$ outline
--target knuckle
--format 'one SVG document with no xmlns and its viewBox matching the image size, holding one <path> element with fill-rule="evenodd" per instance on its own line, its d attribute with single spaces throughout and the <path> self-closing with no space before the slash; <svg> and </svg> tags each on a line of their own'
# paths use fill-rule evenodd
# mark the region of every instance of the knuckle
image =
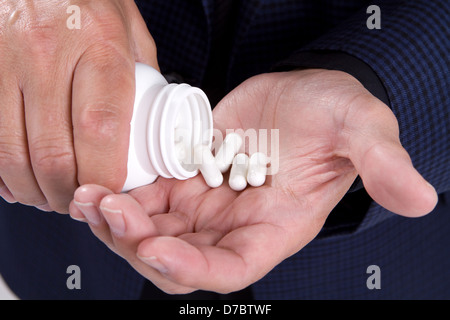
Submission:
<svg viewBox="0 0 450 320">
<path fill-rule="evenodd" d="M 50 22 L 43 22 L 39 24 L 31 23 L 16 33 L 20 42 L 25 45 L 24 49 L 28 52 L 28 56 L 33 57 L 34 60 L 47 60 L 51 57 L 55 56 L 59 50 L 58 45 L 59 32 L 60 33 L 58 24 L 53 24 Z"/>
<path fill-rule="evenodd" d="M 19 143 L 15 142 L 5 142 L 4 139 L 0 139 L 0 167 L 3 170 L 20 170 L 29 164 L 29 157 L 23 145 Z"/>
<path fill-rule="evenodd" d="M 129 41 L 129 31 L 126 22 L 121 14 L 114 6 L 96 5 L 94 9 L 87 10 L 87 13 L 84 15 L 85 23 L 83 28 L 89 36 L 86 43 L 86 47 L 83 54 L 84 62 L 91 63 L 93 68 L 105 68 L 108 73 L 111 68 L 118 65 L 120 66 L 125 64 L 135 67 L 129 60 L 131 45 Z"/>
<path fill-rule="evenodd" d="M 121 107 L 114 103 L 105 101 L 99 101 L 99 102 L 86 105 L 79 117 L 77 125 L 74 129 L 76 133 L 77 137 L 81 137 L 82 139 L 91 143 L 98 144 L 110 143 L 114 141 L 121 129 L 121 125 L 124 113 Z"/>
<path fill-rule="evenodd" d="M 28 152 L 22 143 L 0 142 L 0 167 L 2 171 L 7 171 L 9 175 L 15 175 L 29 172 L 31 166 Z M 26 180 L 27 185 L 25 185 L 23 181 L 11 180 L 11 185 L 8 186 L 13 194 L 16 201 L 23 204 L 33 206 L 42 204 L 46 201 L 39 189 L 29 189 L 29 180 Z"/>
<path fill-rule="evenodd" d="M 121 39 L 127 39 L 127 25 L 121 13 L 113 6 L 109 5 L 105 5 L 101 3 L 95 5 L 95 6 L 83 11 L 83 16 L 82 20 L 83 28 L 87 34 L 90 34 L 91 44 L 116 42 Z"/>
<path fill-rule="evenodd" d="M 73 152 L 68 150 L 64 146 L 60 139 L 54 138 L 48 138 L 46 139 L 37 139 L 31 143 L 31 161 L 33 167 L 37 173 L 46 176 L 56 176 L 67 175 L 73 173 L 75 169 L 75 160 Z"/>
<path fill-rule="evenodd" d="M 16 201 L 22 204 L 30 206 L 38 206 L 42 205 L 46 203 L 46 201 L 45 197 L 41 194 L 40 190 L 36 190 L 36 192 L 26 192 L 28 193 L 20 192 L 15 192 L 14 195 Z"/>
<path fill-rule="evenodd" d="M 110 6 L 102 6 L 96 5 L 96 9 L 87 10 L 83 17 L 87 27 L 87 29 L 94 33 L 98 36 L 108 38 L 112 37 L 116 33 L 121 30 L 125 30 L 125 23 L 123 18 L 119 12 Z"/>
<path fill-rule="evenodd" d="M 83 67 L 89 70 L 92 74 L 107 75 L 107 82 L 116 88 L 119 83 L 121 84 L 121 91 L 130 88 L 134 88 L 134 61 L 126 50 L 126 47 L 116 43 L 108 42 L 99 42 L 91 46 L 86 50 L 81 59 Z M 114 92 L 109 93 L 114 96 Z"/>
</svg>

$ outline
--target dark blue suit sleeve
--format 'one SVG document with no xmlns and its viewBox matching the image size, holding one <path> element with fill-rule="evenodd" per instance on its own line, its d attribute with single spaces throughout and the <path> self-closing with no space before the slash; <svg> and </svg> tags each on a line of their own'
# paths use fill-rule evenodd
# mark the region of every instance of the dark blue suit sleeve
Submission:
<svg viewBox="0 0 450 320">
<path fill-rule="evenodd" d="M 371 14 L 366 13 L 365 8 L 329 32 L 305 46 L 277 67 L 321 67 L 346 71 L 347 65 L 336 66 L 324 59 L 324 55 L 328 53 L 331 60 L 336 52 L 353 57 L 369 67 L 379 80 L 387 95 L 387 99 L 380 98 L 390 106 L 399 121 L 401 142 L 410 155 L 416 168 L 436 189 L 439 194 L 450 190 L 450 154 L 449 137 L 450 117 L 449 83 L 450 19 L 450 1 L 423 1 L 392 1 L 379 3 L 381 23 L 381 29 L 369 29 L 365 23 Z M 364 224 L 367 227 L 373 225 L 368 216 Z M 383 221 L 379 217 L 373 221 Z M 347 70 L 351 75 L 353 70 Z"/>
</svg>

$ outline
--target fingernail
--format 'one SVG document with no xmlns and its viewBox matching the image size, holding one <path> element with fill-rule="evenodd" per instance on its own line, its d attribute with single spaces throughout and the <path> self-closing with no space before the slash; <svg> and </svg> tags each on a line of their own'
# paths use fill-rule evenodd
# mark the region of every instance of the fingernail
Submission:
<svg viewBox="0 0 450 320">
<path fill-rule="evenodd" d="M 85 216 L 89 223 L 95 226 L 99 224 L 101 221 L 101 215 L 97 208 L 96 207 L 92 202 L 84 203 L 79 202 L 75 200 L 74 199 L 74 203 L 83 214 Z"/>
<path fill-rule="evenodd" d="M 7 187 L 6 185 L 2 185 L 4 186 L 0 187 L 0 195 L 6 202 L 11 203 L 15 203 L 17 202 L 14 197 L 10 191 Z"/>
<path fill-rule="evenodd" d="M 144 257 L 137 256 L 140 258 L 140 259 L 151 267 L 159 271 L 159 272 L 164 274 L 168 272 L 168 271 L 167 267 L 163 264 L 161 262 L 156 256 Z"/>
<path fill-rule="evenodd" d="M 87 220 L 84 215 L 75 203 L 75 201 L 73 201 L 70 205 L 69 210 L 69 214 L 71 218 L 75 220 L 80 222 L 87 223 Z"/>
<path fill-rule="evenodd" d="M 126 226 L 122 210 L 116 210 L 108 208 L 103 207 L 99 207 L 104 214 L 104 216 L 112 232 L 117 236 L 123 236 L 126 230 Z"/>
<path fill-rule="evenodd" d="M 70 215 L 71 218 L 76 221 L 82 222 L 86 223 L 84 222 L 87 222 L 87 219 L 83 218 L 75 217 L 72 215 Z"/>
</svg>

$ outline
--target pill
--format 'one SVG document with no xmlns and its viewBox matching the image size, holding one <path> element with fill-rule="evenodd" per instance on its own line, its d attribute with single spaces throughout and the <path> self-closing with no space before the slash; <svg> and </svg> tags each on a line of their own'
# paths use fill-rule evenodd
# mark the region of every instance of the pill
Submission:
<svg viewBox="0 0 450 320">
<path fill-rule="evenodd" d="M 223 176 L 218 167 L 216 166 L 215 159 L 209 147 L 205 145 L 198 145 L 194 147 L 194 160 L 198 167 L 207 185 L 213 188 L 219 187 L 223 181 Z"/>
<path fill-rule="evenodd" d="M 219 169 L 222 173 L 226 172 L 229 168 L 236 154 L 238 153 L 243 141 L 239 134 L 233 132 L 226 135 L 226 136 L 215 157 L 216 164 Z"/>
<path fill-rule="evenodd" d="M 247 177 L 247 181 L 250 185 L 254 187 L 258 187 L 264 184 L 266 179 L 267 169 L 268 158 L 264 153 L 258 152 L 252 155 L 249 160 L 248 170 Z"/>
<path fill-rule="evenodd" d="M 246 188 L 247 184 L 247 174 L 249 161 L 249 157 L 243 153 L 239 153 L 234 157 L 231 168 L 229 178 L 229 184 L 230 188 L 236 191 L 241 191 Z"/>
</svg>

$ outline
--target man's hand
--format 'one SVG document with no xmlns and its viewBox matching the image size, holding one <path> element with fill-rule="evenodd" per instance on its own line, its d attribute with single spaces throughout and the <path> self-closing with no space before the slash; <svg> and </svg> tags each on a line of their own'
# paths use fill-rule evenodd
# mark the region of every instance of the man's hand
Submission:
<svg viewBox="0 0 450 320">
<path fill-rule="evenodd" d="M 80 29 L 68 28 L 67 20 L 72 16 L 67 10 L 71 3 L 67 1 L 34 1 L 0 0 L 0 194 L 5 200 L 39 207 L 44 210 L 54 210 L 62 213 L 67 212 L 75 190 L 79 184 L 92 183 L 104 185 L 118 193 L 125 180 L 130 121 L 133 107 L 135 60 L 157 67 L 155 44 L 133 0 L 81 0 L 76 3 L 80 10 Z"/>
<path fill-rule="evenodd" d="M 265 185 L 257 188 L 249 187 L 241 192 L 232 191 L 226 183 L 215 189 L 210 189 L 199 176 L 184 182 L 159 178 L 154 184 L 136 189 L 128 194 L 115 194 L 106 188 L 95 185 L 87 185 L 79 188 L 71 205 L 71 216 L 80 220 L 87 219 L 93 232 L 110 248 L 125 259 L 139 272 L 163 290 L 172 293 L 186 293 L 198 289 L 226 292 L 242 289 L 261 278 L 280 262 L 301 249 L 317 235 L 334 206 L 341 200 L 358 174 L 362 177 L 365 187 L 374 200 L 393 212 L 411 217 L 424 215 L 433 209 L 437 200 L 436 192 L 413 167 L 407 153 L 400 144 L 397 120 L 389 108 L 373 96 L 356 80 L 343 72 L 322 70 L 307 70 L 256 76 L 246 81 L 226 96 L 214 110 L 215 126 L 223 132 L 227 129 L 279 129 L 279 172 L 267 180 Z"/>
</svg>

